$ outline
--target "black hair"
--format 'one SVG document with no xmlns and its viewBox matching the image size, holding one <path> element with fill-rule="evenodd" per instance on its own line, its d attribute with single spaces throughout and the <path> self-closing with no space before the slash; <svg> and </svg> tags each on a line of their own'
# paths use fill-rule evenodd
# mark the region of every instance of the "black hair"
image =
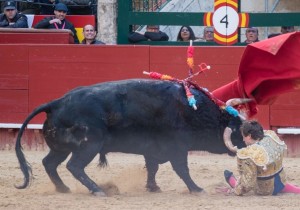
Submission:
<svg viewBox="0 0 300 210">
<path fill-rule="evenodd" d="M 243 136 L 247 136 L 251 135 L 251 138 L 255 140 L 259 140 L 263 139 L 264 135 L 263 129 L 261 125 L 256 121 L 255 120 L 252 120 L 248 121 L 244 121 L 242 124 L 240 129 Z"/>
<path fill-rule="evenodd" d="M 189 26 L 182 26 L 179 31 L 177 37 L 177 41 L 183 41 L 182 37 L 181 36 L 181 30 L 185 27 L 189 30 L 190 34 L 189 40 L 195 40 L 196 38 L 194 33 L 191 27 Z"/>
</svg>

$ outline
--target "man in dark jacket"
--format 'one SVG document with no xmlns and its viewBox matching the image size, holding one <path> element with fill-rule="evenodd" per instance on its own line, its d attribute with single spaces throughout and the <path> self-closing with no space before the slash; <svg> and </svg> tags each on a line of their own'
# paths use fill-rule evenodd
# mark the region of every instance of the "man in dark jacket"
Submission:
<svg viewBox="0 0 300 210">
<path fill-rule="evenodd" d="M 105 43 L 96 39 L 97 32 L 96 31 L 93 25 L 88 24 L 83 27 L 83 33 L 84 39 L 82 40 L 82 44 L 91 45 L 105 45 Z"/>
<path fill-rule="evenodd" d="M 0 27 L 3 28 L 28 28 L 27 16 L 26 18 L 26 16 L 22 14 L 18 14 L 17 11 L 16 5 L 14 1 L 6 1 L 4 5 L 4 13 L 0 15 Z"/>
<path fill-rule="evenodd" d="M 138 32 L 134 32 L 130 34 L 129 33 L 128 40 L 133 43 L 134 43 L 142 41 L 168 41 L 169 39 L 168 35 L 165 33 L 161 31 L 159 31 L 159 26 L 157 25 L 147 25 L 146 30 L 147 31 L 143 34 Z"/>
<path fill-rule="evenodd" d="M 39 22 L 34 26 L 34 28 L 39 29 L 68 29 L 72 31 L 73 32 L 74 42 L 76 44 L 80 43 L 79 42 L 75 28 L 73 24 L 65 19 L 68 9 L 66 5 L 62 3 L 59 3 L 55 5 L 54 12 L 55 16 L 53 17 L 46 17 Z"/>
</svg>

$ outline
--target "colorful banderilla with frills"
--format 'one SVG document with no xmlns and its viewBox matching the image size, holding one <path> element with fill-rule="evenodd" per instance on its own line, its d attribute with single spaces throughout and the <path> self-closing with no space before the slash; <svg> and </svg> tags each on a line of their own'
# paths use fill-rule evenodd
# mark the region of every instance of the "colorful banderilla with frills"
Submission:
<svg viewBox="0 0 300 210">
<path fill-rule="evenodd" d="M 192 40 L 190 40 L 190 45 L 187 50 L 187 64 L 189 68 L 189 78 L 192 74 L 193 76 L 194 64 L 194 48 L 192 44 Z"/>
<path fill-rule="evenodd" d="M 156 79 L 164 80 L 173 81 L 179 81 L 179 80 L 171 76 L 165 74 L 161 74 L 157 72 L 149 72 L 143 71 L 143 74 L 149 75 L 151 78 Z"/>
<path fill-rule="evenodd" d="M 150 78 L 170 81 L 177 82 L 183 85 L 185 90 L 187 99 L 190 106 L 195 110 L 197 110 L 196 102 L 197 104 L 197 102 L 193 94 L 191 93 L 190 86 L 192 86 L 197 89 L 201 91 L 205 94 L 216 104 L 222 109 L 226 110 L 230 115 L 236 116 L 238 115 L 238 111 L 231 106 L 226 106 L 226 104 L 213 96 L 206 88 L 203 88 L 196 84 L 191 81 L 193 77 L 198 75 L 206 70 L 209 70 L 211 67 L 205 63 L 202 63 L 199 65 L 200 71 L 194 74 L 193 72 L 194 70 L 194 48 L 192 44 L 192 40 L 191 39 L 190 44 L 190 45 L 187 50 L 187 64 L 189 68 L 189 75 L 186 79 L 182 80 L 180 80 L 174 77 L 165 74 L 161 74 L 157 72 L 148 72 L 144 71 L 143 73 L 152 77 Z"/>
</svg>

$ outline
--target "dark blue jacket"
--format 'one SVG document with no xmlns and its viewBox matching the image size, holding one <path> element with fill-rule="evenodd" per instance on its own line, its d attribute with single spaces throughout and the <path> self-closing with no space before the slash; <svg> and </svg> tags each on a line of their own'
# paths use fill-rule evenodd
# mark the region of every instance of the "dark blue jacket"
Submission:
<svg viewBox="0 0 300 210">
<path fill-rule="evenodd" d="M 15 17 L 13 19 L 14 24 L 9 25 L 8 19 L 7 18 L 5 14 L 0 14 L 0 27 L 3 28 L 28 28 L 28 26 L 27 17 L 25 15 L 21 14 L 19 14 L 17 13 Z"/>
</svg>

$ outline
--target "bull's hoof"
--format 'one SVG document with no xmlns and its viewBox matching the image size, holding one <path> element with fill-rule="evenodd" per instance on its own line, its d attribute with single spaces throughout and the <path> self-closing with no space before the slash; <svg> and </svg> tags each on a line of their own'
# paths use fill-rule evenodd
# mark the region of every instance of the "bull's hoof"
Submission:
<svg viewBox="0 0 300 210">
<path fill-rule="evenodd" d="M 157 185 L 150 185 L 152 186 L 147 185 L 146 188 L 148 192 L 157 192 L 157 193 L 161 192 L 160 186 L 159 188 Z"/>
<path fill-rule="evenodd" d="M 57 187 L 56 190 L 57 192 L 64 193 L 70 193 L 71 192 L 70 188 L 69 188 L 66 186 L 59 186 L 61 187 Z"/>
<path fill-rule="evenodd" d="M 102 191 L 98 191 L 96 192 L 92 192 L 93 195 L 99 197 L 106 197 L 107 195 Z"/>
<path fill-rule="evenodd" d="M 206 195 L 207 193 L 207 192 L 203 190 L 201 191 L 191 191 L 190 193 L 193 195 L 198 195 L 196 196 L 200 195 L 198 196 L 202 195 Z"/>
<path fill-rule="evenodd" d="M 205 191 L 201 188 L 199 187 L 198 187 L 196 188 L 190 189 L 190 192 L 193 193 L 201 193 Z"/>
<path fill-rule="evenodd" d="M 197 188 L 190 190 L 190 193 L 194 195 L 205 195 L 206 193 L 203 189 L 199 187 L 200 188 Z"/>
</svg>

